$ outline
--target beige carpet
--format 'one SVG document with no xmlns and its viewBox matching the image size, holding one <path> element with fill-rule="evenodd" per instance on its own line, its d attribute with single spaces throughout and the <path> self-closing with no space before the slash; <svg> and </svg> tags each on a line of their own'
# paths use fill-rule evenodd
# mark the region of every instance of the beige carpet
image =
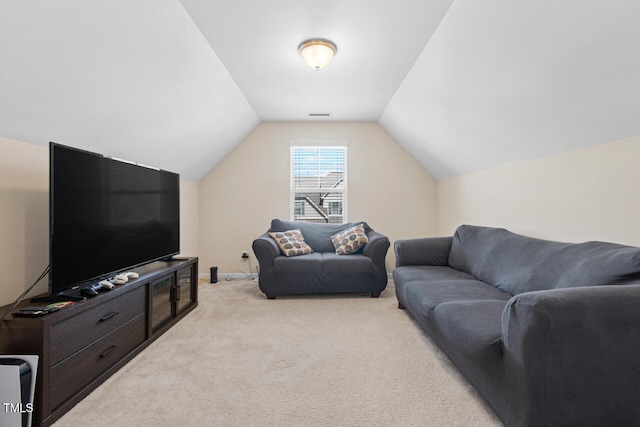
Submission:
<svg viewBox="0 0 640 427">
<path fill-rule="evenodd" d="M 403 310 L 398 310 L 392 282 L 378 299 L 362 296 L 279 297 L 269 301 L 259 292 L 257 283 L 247 280 L 199 284 L 200 306 L 144 351 L 58 421 L 55 427 L 147 426 L 501 426 L 498 418 Z"/>
</svg>

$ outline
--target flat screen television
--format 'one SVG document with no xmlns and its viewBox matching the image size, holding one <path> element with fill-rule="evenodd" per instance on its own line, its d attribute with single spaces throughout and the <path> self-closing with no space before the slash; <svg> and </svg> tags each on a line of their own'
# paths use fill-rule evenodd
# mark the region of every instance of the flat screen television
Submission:
<svg viewBox="0 0 640 427">
<path fill-rule="evenodd" d="M 50 258 L 49 293 L 53 296 L 60 296 L 68 289 L 95 283 L 149 262 L 171 257 L 179 252 L 179 175 L 174 173 L 50 142 Z"/>
</svg>

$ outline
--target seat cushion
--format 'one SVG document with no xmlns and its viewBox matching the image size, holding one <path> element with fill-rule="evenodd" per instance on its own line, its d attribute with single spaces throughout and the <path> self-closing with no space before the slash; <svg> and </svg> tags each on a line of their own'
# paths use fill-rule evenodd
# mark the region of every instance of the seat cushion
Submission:
<svg viewBox="0 0 640 427">
<path fill-rule="evenodd" d="M 386 283 L 381 284 L 372 259 L 364 255 L 356 254 L 347 256 L 330 253 L 323 253 L 324 276 L 326 281 L 327 291 L 332 292 L 376 292 L 381 291 Z"/>
<path fill-rule="evenodd" d="M 484 301 L 462 301 L 442 303 L 435 308 L 434 315 L 434 322 L 438 331 L 451 342 L 457 353 L 466 353 L 470 358 L 474 359 L 486 351 L 487 347 L 495 346 L 500 349 L 500 354 L 502 347 L 502 313 L 509 300 L 486 300 Z"/>
<path fill-rule="evenodd" d="M 396 268 L 393 273 L 397 297 L 400 303 L 409 309 L 416 318 L 420 324 L 431 329 L 433 310 L 441 304 L 450 302 L 479 301 L 487 300 L 492 301 L 508 301 L 512 296 L 492 286 L 478 280 L 466 273 L 444 266 L 408 266 Z"/>
<path fill-rule="evenodd" d="M 348 256 L 343 256 L 330 252 L 326 253 L 322 253 L 325 274 L 333 274 L 372 273 L 375 269 L 372 258 L 359 254 L 355 254 Z"/>
<path fill-rule="evenodd" d="M 477 388 L 491 406 L 500 414 L 504 414 L 506 410 L 505 381 L 505 374 L 503 360 L 502 329 L 501 316 L 508 301 L 502 300 L 472 301 L 450 302 L 438 305 L 435 309 L 432 329 L 434 334 L 434 338 L 440 346 L 472 384 Z"/>
<path fill-rule="evenodd" d="M 311 254 L 301 255 L 293 257 L 279 256 L 274 259 L 273 266 L 273 274 L 290 272 L 291 273 L 298 273 L 321 274 L 323 273 L 322 253 L 312 253 Z"/>
</svg>

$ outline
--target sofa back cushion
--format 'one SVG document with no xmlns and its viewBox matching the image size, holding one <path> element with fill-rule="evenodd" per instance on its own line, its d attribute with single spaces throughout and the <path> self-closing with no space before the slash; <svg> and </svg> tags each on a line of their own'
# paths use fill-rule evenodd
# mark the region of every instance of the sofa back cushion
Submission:
<svg viewBox="0 0 640 427">
<path fill-rule="evenodd" d="M 366 234 L 373 231 L 365 222 L 352 222 L 344 224 L 336 224 L 314 223 L 299 221 L 292 221 L 280 219 L 273 219 L 270 226 L 269 232 L 278 232 L 296 229 L 300 230 L 306 243 L 312 248 L 314 252 L 335 252 L 335 248 L 331 240 L 331 236 L 362 223 Z"/>
<path fill-rule="evenodd" d="M 458 228 L 453 238 L 449 259 L 449 265 L 454 268 L 463 271 L 512 295 L 532 291 L 559 288 L 616 284 L 640 283 L 640 248 L 604 242 L 589 242 L 576 244 L 556 242 L 532 238 L 515 234 L 504 229 L 463 225 Z"/>
</svg>

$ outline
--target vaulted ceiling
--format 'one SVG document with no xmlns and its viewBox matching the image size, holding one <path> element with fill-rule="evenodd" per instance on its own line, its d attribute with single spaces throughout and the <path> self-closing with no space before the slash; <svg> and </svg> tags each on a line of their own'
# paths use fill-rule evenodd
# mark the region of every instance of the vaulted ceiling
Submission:
<svg viewBox="0 0 640 427">
<path fill-rule="evenodd" d="M 55 141 L 180 172 L 187 179 L 200 180 L 262 121 L 377 121 L 437 179 L 632 136 L 640 134 L 640 3 L 635 0 L 558 0 L 527 1 L 419 0 L 343 1 L 277 0 L 181 0 L 0 0 L 0 136 L 42 145 Z M 306 66 L 296 51 L 299 42 L 312 37 L 331 38 L 338 46 L 338 53 L 330 65 L 317 72 Z M 329 113 L 330 117 L 312 118 L 309 113 Z"/>
</svg>

